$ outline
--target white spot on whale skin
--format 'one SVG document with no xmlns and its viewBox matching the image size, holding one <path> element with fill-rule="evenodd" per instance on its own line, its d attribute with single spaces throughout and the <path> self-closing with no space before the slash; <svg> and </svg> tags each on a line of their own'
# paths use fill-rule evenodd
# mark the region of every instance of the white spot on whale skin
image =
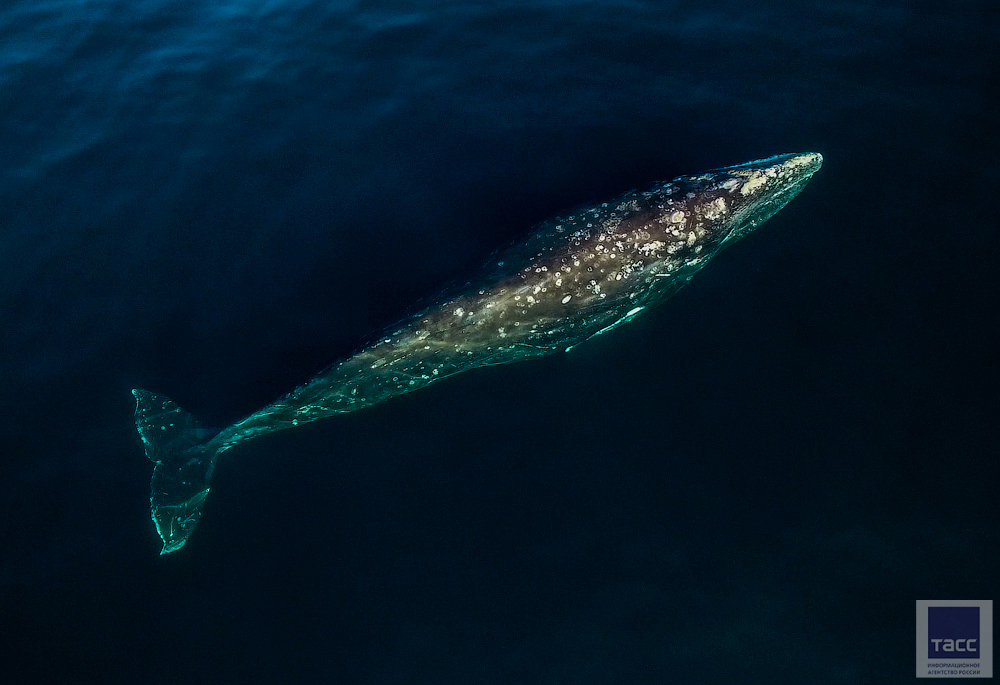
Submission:
<svg viewBox="0 0 1000 685">
<path fill-rule="evenodd" d="M 727 211 L 727 207 L 724 199 L 720 197 L 705 206 L 704 213 L 705 218 L 709 220 L 715 220 L 725 215 Z"/>
<path fill-rule="evenodd" d="M 652 254 L 663 248 L 665 244 L 661 241 L 652 241 L 643 245 L 639 246 L 639 250 L 641 254 L 647 255 Z"/>
<path fill-rule="evenodd" d="M 454 315 L 459 317 L 463 316 L 465 312 L 464 312 L 463 308 L 459 307 L 454 310 Z"/>
<path fill-rule="evenodd" d="M 767 180 L 766 176 L 761 173 L 756 173 L 746 181 L 740 191 L 742 195 L 747 195 L 752 193 L 765 184 Z"/>
<path fill-rule="evenodd" d="M 568 303 L 571 299 L 573 295 L 566 295 L 566 296 L 562 298 L 561 303 L 564 304 Z"/>
</svg>

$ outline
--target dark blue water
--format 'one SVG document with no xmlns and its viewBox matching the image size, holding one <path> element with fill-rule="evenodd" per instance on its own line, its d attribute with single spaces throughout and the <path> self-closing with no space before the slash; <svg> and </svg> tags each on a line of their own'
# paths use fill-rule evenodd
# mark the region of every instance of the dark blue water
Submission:
<svg viewBox="0 0 1000 685">
<path fill-rule="evenodd" d="M 435 683 L 904 682 L 913 677 L 914 599 L 997 599 L 997 476 L 997 179 L 998 5 L 991 0 L 861 2 L 376 2 L 6 1 L 0 9 L 0 631 L 4 682 L 198 683 L 253 682 Z M 564 356 L 471 373 L 369 410 L 253 442 L 222 460 L 203 522 L 185 550 L 162 558 L 148 513 L 149 466 L 131 422 L 133 386 L 165 393 L 213 425 L 224 426 L 291 389 L 530 226 L 564 209 L 655 181 L 778 153 L 814 150 L 827 161 L 805 192 L 763 228 L 719 257 L 671 303 Z"/>
</svg>

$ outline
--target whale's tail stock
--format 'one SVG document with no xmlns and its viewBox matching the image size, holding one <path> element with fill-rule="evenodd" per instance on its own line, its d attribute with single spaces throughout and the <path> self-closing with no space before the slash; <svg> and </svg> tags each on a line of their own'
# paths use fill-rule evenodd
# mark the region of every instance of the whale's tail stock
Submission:
<svg viewBox="0 0 1000 685">
<path fill-rule="evenodd" d="M 163 542 L 162 555 L 179 550 L 191 535 L 201 516 L 201 511 L 210 489 L 210 483 L 216 458 L 221 450 L 210 442 L 215 432 L 205 428 L 169 398 L 142 389 L 133 389 L 132 393 L 136 400 L 135 424 L 144 445 L 146 456 L 155 464 L 151 482 L 151 501 L 152 519 Z"/>
</svg>

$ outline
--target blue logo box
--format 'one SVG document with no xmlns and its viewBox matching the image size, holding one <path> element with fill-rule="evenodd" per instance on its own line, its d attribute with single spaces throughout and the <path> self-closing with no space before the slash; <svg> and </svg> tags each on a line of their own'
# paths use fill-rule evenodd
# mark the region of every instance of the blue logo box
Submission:
<svg viewBox="0 0 1000 685">
<path fill-rule="evenodd" d="M 980 608 L 973 606 L 959 606 L 955 607 L 940 606 L 928 608 L 928 659 L 978 659 L 980 655 Z"/>
</svg>

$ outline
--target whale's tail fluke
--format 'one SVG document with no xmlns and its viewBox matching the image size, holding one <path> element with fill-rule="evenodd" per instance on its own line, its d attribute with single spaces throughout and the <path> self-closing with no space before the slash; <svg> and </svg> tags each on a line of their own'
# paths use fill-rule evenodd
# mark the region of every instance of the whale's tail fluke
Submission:
<svg viewBox="0 0 1000 685">
<path fill-rule="evenodd" d="M 180 549 L 192 533 L 200 518 L 202 508 L 210 489 L 210 482 L 218 449 L 208 444 L 215 433 L 203 427 L 189 414 L 168 398 L 140 389 L 131 390 L 137 402 L 135 417 L 136 428 L 144 444 L 147 457 L 155 464 L 151 482 L 151 501 L 152 519 L 163 542 L 162 555 Z"/>
</svg>

